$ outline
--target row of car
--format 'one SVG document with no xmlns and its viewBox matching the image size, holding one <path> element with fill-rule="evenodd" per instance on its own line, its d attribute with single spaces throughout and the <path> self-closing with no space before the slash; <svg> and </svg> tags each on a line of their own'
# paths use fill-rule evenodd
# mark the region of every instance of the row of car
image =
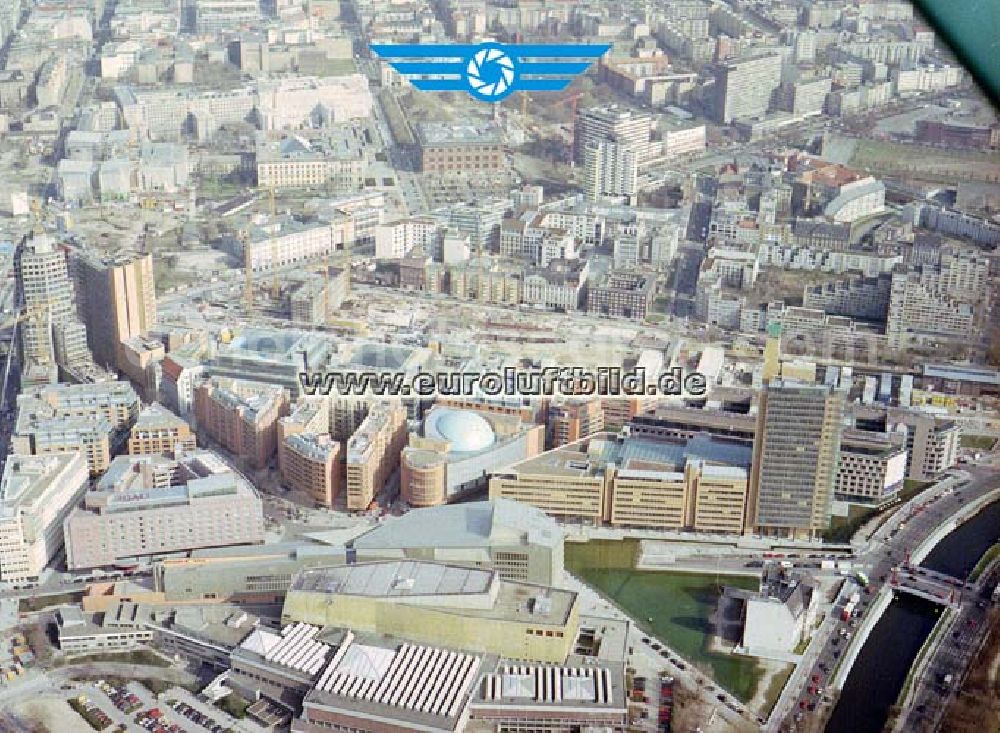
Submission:
<svg viewBox="0 0 1000 733">
<path fill-rule="evenodd" d="M 141 727 L 151 733 L 184 733 L 184 729 L 178 724 L 170 721 L 159 708 L 154 707 L 136 715 L 135 722 Z"/>
<path fill-rule="evenodd" d="M 185 702 L 171 699 L 166 703 L 177 712 L 202 727 L 207 729 L 213 733 L 226 733 L 229 729 L 218 723 L 209 716 L 201 712 Z"/>
<path fill-rule="evenodd" d="M 74 699 L 76 705 L 74 706 L 81 715 L 87 719 L 91 726 L 100 731 L 106 730 L 114 721 L 85 695 L 81 694 Z"/>
<path fill-rule="evenodd" d="M 96 684 L 99 689 L 107 695 L 116 708 L 127 714 L 131 714 L 142 708 L 142 702 L 136 694 L 130 692 L 123 686 L 118 686 L 103 680 L 98 680 Z"/>
<path fill-rule="evenodd" d="M 668 676 L 660 677 L 660 699 L 658 715 L 658 724 L 660 733 L 671 733 L 674 703 L 674 679 Z"/>
</svg>

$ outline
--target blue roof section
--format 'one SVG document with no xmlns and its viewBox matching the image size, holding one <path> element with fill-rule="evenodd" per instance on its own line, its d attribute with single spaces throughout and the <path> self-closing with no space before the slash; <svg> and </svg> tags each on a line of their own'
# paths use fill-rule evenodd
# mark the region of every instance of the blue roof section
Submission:
<svg viewBox="0 0 1000 733">
<path fill-rule="evenodd" d="M 735 466 L 750 467 L 752 452 L 750 447 L 737 442 L 721 440 L 704 433 L 695 436 L 685 443 L 670 441 L 662 441 L 639 438 L 627 438 L 624 442 L 606 441 L 601 461 L 614 463 L 622 467 L 630 467 L 635 463 L 656 463 L 681 468 L 690 460 L 698 460 Z"/>
</svg>

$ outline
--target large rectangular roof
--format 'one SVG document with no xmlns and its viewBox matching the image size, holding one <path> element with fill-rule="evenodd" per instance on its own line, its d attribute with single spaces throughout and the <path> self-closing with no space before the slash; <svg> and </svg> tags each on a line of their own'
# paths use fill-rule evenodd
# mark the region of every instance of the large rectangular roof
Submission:
<svg viewBox="0 0 1000 733">
<path fill-rule="evenodd" d="M 554 521 L 536 508 L 507 499 L 497 499 L 489 501 L 455 504 L 416 510 L 397 518 L 393 518 L 354 540 L 353 547 L 360 550 L 388 548 L 445 547 L 484 547 L 496 544 L 509 544 L 524 533 L 530 534 L 532 543 L 555 544 L 561 540 L 561 533 Z M 434 532 L 428 532 L 428 527 L 432 527 Z"/>
<path fill-rule="evenodd" d="M 483 662 L 480 656 L 434 647 L 405 643 L 397 648 L 375 644 L 350 643 L 343 645 L 306 698 L 306 708 L 313 704 L 343 709 L 364 716 L 383 718 L 389 717 L 412 723 L 415 728 L 428 726 L 452 728 L 464 709 Z"/>
<path fill-rule="evenodd" d="M 481 594 L 488 592 L 494 579 L 493 571 L 435 563 L 412 561 L 390 561 L 302 570 L 292 582 L 291 591 L 320 592 L 329 594 L 350 595 L 384 598 L 403 597 Z"/>
</svg>

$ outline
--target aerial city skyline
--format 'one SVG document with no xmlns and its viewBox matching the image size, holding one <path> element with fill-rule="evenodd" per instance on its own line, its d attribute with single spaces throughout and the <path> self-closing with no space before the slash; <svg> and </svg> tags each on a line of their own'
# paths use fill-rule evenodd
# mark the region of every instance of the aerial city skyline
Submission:
<svg viewBox="0 0 1000 733">
<path fill-rule="evenodd" d="M 993 677 L 1000 652 L 1000 325 L 994 314 L 1000 265 L 1000 127 L 995 106 L 912 2 L 896 0 L 682 0 L 609 3 L 530 0 L 3 0 L 0 24 L 0 731 L 470 733 L 964 732 L 1000 727 Z"/>
</svg>

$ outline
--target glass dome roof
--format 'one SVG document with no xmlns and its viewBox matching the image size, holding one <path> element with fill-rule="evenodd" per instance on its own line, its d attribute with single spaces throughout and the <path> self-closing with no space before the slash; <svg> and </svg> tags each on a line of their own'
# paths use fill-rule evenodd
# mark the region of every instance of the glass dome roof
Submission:
<svg viewBox="0 0 1000 733">
<path fill-rule="evenodd" d="M 431 411 L 425 426 L 425 434 L 429 437 L 447 441 L 451 447 L 451 452 L 464 453 L 481 451 L 493 445 L 496 439 L 493 429 L 488 421 L 478 413 L 448 408 L 438 408 Z"/>
</svg>

